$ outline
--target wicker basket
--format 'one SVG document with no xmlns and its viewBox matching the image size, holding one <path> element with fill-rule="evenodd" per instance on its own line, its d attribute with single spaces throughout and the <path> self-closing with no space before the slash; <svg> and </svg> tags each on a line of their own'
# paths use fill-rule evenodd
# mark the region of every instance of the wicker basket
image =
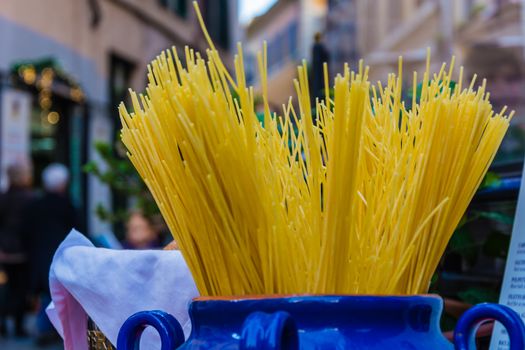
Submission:
<svg viewBox="0 0 525 350">
<path fill-rule="evenodd" d="M 88 329 L 87 333 L 89 350 L 116 350 L 111 343 L 105 336 L 91 319 L 88 319 Z"/>
</svg>

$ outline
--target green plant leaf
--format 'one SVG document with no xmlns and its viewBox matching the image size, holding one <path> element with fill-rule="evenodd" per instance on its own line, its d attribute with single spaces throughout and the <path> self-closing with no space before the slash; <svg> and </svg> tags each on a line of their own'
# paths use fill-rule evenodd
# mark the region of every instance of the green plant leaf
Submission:
<svg viewBox="0 0 525 350">
<path fill-rule="evenodd" d="M 100 174 L 100 171 L 98 166 L 96 162 L 92 161 L 91 161 L 87 163 L 82 167 L 83 172 L 95 175 Z"/>
<path fill-rule="evenodd" d="M 478 245 L 472 237 L 469 231 L 465 228 L 462 228 L 455 231 L 449 242 L 448 253 L 452 253 L 452 252 L 460 254 L 464 258 L 471 264 L 474 264 L 477 259 L 478 255 Z"/>
<path fill-rule="evenodd" d="M 510 236 L 506 234 L 499 231 L 492 231 L 489 235 L 485 241 L 483 245 L 483 250 L 484 254 L 490 257 L 501 258 L 506 258 L 508 253 L 508 249 L 510 242 Z"/>
<path fill-rule="evenodd" d="M 95 176 L 102 182 L 108 185 L 114 192 L 133 200 L 136 204 L 136 209 L 143 211 L 145 215 L 150 216 L 160 215 L 160 211 L 146 186 L 127 157 L 121 158 L 116 151 L 120 146 L 122 149 L 122 143 L 118 142 L 114 145 L 103 142 L 95 142 L 95 149 L 105 164 L 104 171 L 101 171 L 98 163 L 93 161 L 86 163 L 83 168 L 84 171 Z M 110 211 L 99 203 L 96 208 L 95 212 L 101 220 L 112 223 L 122 223 L 126 221 L 129 215 L 128 207 Z"/>
<path fill-rule="evenodd" d="M 463 216 L 458 224 L 458 225 L 456 229 L 457 230 L 461 229 L 464 226 L 469 222 L 471 221 L 468 218 L 467 214 L 463 215 Z"/>
<path fill-rule="evenodd" d="M 477 218 L 482 218 L 492 220 L 501 223 L 505 224 L 512 225 L 514 220 L 513 217 L 503 213 L 492 211 L 474 211 L 473 214 Z"/>
<path fill-rule="evenodd" d="M 99 154 L 100 155 L 105 159 L 108 159 L 112 157 L 112 150 L 110 144 L 104 142 L 100 142 L 100 141 L 95 143 L 95 148 Z"/>
<path fill-rule="evenodd" d="M 497 174 L 491 171 L 487 172 L 480 186 L 480 190 L 481 189 L 489 187 L 498 187 L 501 183 L 501 177 Z"/>
<path fill-rule="evenodd" d="M 458 293 L 458 297 L 463 301 L 470 304 L 477 304 L 485 302 L 491 302 L 495 303 L 498 302 L 499 294 L 498 292 L 487 288 L 476 287 L 472 287 L 467 289 L 464 291 Z"/>
</svg>

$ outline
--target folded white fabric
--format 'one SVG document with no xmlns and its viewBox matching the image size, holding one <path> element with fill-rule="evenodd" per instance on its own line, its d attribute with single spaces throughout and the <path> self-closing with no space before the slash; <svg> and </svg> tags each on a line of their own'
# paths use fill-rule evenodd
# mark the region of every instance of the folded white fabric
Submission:
<svg viewBox="0 0 525 350">
<path fill-rule="evenodd" d="M 180 252 L 174 251 L 145 250 L 141 251 L 123 250 L 112 250 L 94 247 L 88 239 L 74 229 L 57 250 L 50 271 L 50 286 L 53 303 L 47 309 L 50 319 L 63 338 L 65 350 L 87 350 L 87 315 L 91 318 L 111 342 L 115 344 L 120 327 L 127 318 L 138 311 L 151 310 L 162 310 L 171 314 L 180 322 L 187 338 L 191 329 L 191 325 L 188 314 L 188 306 L 192 299 L 199 295 L 188 268 Z M 151 349 L 160 348 L 159 339 L 154 330 L 147 329 L 141 341 L 141 349 Z"/>
</svg>

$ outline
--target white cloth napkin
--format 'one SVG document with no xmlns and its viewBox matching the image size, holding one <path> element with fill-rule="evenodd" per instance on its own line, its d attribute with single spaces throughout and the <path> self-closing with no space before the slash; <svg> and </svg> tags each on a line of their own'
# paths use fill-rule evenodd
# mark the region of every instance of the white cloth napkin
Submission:
<svg viewBox="0 0 525 350">
<path fill-rule="evenodd" d="M 171 314 L 180 322 L 187 337 L 192 329 L 188 314 L 188 306 L 192 299 L 199 295 L 188 268 L 180 252 L 176 251 L 145 250 L 141 251 L 123 250 L 112 250 L 94 247 L 88 239 L 74 229 L 56 251 L 50 272 L 50 288 L 53 301 L 47 310 L 50 319 L 64 340 L 65 350 L 87 350 L 87 315 L 91 318 L 111 342 L 115 345 L 120 327 L 127 318 L 138 311 L 151 310 L 162 310 Z M 151 349 L 160 348 L 158 335 L 153 330 L 147 329 L 141 341 L 141 349 Z"/>
</svg>

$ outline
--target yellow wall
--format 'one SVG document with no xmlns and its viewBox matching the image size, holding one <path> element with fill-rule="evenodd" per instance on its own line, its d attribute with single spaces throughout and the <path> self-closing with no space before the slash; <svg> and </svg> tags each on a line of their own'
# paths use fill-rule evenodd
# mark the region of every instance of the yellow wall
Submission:
<svg viewBox="0 0 525 350">
<path fill-rule="evenodd" d="M 86 0 L 2 0 L 0 4 L 0 16 L 39 34 L 52 39 L 66 46 L 80 55 L 94 61 L 99 74 L 106 77 L 109 72 L 109 53 L 115 53 L 133 62 L 136 66 L 135 74 L 132 83 L 134 88 L 142 88 L 147 63 L 161 51 L 174 45 L 182 46 L 192 41 L 195 36 L 197 27 L 192 19 L 186 20 L 166 11 L 158 5 L 157 0 L 99 0 L 101 20 L 96 29 L 91 26 L 91 11 Z M 134 10 L 140 11 L 142 18 L 133 13 Z M 153 26 L 147 21 L 156 23 Z M 193 11 L 187 11 L 191 16 Z"/>
</svg>

